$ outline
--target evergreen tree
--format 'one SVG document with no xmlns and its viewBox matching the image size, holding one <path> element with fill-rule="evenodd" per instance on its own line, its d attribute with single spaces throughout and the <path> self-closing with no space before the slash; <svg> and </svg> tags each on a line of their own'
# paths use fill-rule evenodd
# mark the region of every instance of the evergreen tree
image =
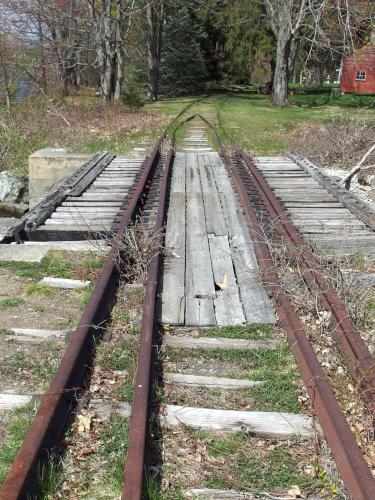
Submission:
<svg viewBox="0 0 375 500">
<path fill-rule="evenodd" d="M 207 36 L 204 29 L 197 16 L 197 2 L 193 1 L 188 4 L 181 0 L 167 3 L 165 10 L 165 18 L 163 30 L 163 39 L 160 66 L 160 88 L 162 93 L 173 95 L 198 91 L 204 89 L 208 74 L 203 54 L 202 46 Z"/>
</svg>

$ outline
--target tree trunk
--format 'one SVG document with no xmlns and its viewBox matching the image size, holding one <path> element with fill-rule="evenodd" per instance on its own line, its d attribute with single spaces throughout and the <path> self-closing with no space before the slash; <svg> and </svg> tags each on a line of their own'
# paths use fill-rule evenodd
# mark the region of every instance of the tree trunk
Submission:
<svg viewBox="0 0 375 500">
<path fill-rule="evenodd" d="M 288 73 L 289 79 L 293 74 L 293 83 L 295 83 L 296 76 L 295 67 L 298 51 L 300 43 L 300 38 L 298 37 L 294 37 L 291 42 L 290 47 L 290 51 L 288 59 Z"/>
<path fill-rule="evenodd" d="M 322 86 L 324 82 L 324 73 L 323 68 L 318 64 L 309 67 L 307 83 L 312 86 Z"/>
<path fill-rule="evenodd" d="M 272 103 L 277 106 L 288 106 L 288 63 L 290 52 L 290 39 L 280 33 L 277 42 L 277 47 L 276 64 L 273 83 L 272 96 Z"/>
<path fill-rule="evenodd" d="M 4 90 L 5 96 L 6 108 L 9 113 L 11 106 L 11 105 L 9 89 L 7 86 Z"/>
<path fill-rule="evenodd" d="M 151 1 L 149 1 L 147 7 L 148 36 L 147 43 L 148 52 L 147 56 L 148 68 L 148 88 L 149 98 L 153 101 L 157 100 L 158 92 L 157 86 L 158 82 L 158 78 L 157 57 L 157 19 L 155 9 L 155 7 Z"/>
<path fill-rule="evenodd" d="M 162 35 L 163 9 L 163 0 L 159 0 L 156 4 L 149 0 L 147 7 L 148 37 L 147 37 L 148 59 L 148 91 L 149 97 L 152 101 L 156 101 L 158 97 L 159 70 L 161 49 Z"/>
<path fill-rule="evenodd" d="M 123 84 L 124 78 L 124 57 L 123 42 L 124 44 L 123 35 L 123 17 L 122 13 L 121 0 L 116 0 L 116 31 L 115 54 L 115 81 L 114 96 L 114 100 L 119 100 L 121 97 L 121 92 Z"/>
</svg>

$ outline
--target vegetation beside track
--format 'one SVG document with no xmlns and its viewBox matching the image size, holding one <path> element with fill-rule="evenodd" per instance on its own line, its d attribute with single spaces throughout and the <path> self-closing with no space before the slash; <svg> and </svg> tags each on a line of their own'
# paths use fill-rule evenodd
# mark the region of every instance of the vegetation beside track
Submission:
<svg viewBox="0 0 375 500">
<path fill-rule="evenodd" d="M 343 122 L 357 117 L 360 110 L 361 121 L 366 117 L 373 125 L 375 121 L 375 96 L 345 95 L 331 98 L 329 89 L 308 89 L 303 95 L 290 95 L 290 106 L 286 108 L 279 108 L 272 106 L 267 95 L 259 95 L 255 92 L 216 93 L 198 102 L 189 110 L 189 114 L 198 113 L 211 116 L 213 123 L 218 120 L 225 132 L 219 131 L 223 143 L 229 143 L 231 139 L 239 143 L 254 154 L 263 155 L 278 155 L 290 147 L 290 140 L 293 132 L 309 123 L 317 125 L 330 122 L 334 118 L 340 116 Z M 167 99 L 144 106 L 146 110 L 169 115 L 174 114 L 181 108 L 182 104 L 188 102 L 188 98 Z"/>
<path fill-rule="evenodd" d="M 302 89 L 302 94 L 290 95 L 290 106 L 286 108 L 277 108 L 272 106 L 267 95 L 258 95 L 252 86 L 250 90 L 232 91 L 225 91 L 207 96 L 189 96 L 174 98 L 166 98 L 154 103 L 150 103 L 139 109 L 127 109 L 121 104 L 102 106 L 93 89 L 82 88 L 64 99 L 31 98 L 14 106 L 10 116 L 4 108 L 0 108 L 0 119 L 3 125 L 0 130 L 0 147 L 3 151 L 0 166 L 0 170 L 10 169 L 20 174 L 27 174 L 27 158 L 35 150 L 47 147 L 66 147 L 78 152 L 92 153 L 102 149 L 121 154 L 125 154 L 141 141 L 151 144 L 156 140 L 172 115 L 176 115 L 185 105 L 195 103 L 187 113 L 205 113 L 208 109 L 214 116 L 220 111 L 220 120 L 227 134 L 221 138 L 226 142 L 233 138 L 254 153 L 269 155 L 279 154 L 290 145 L 290 136 L 297 128 L 310 123 L 317 124 L 329 121 L 334 116 L 340 115 L 345 119 L 356 116 L 361 109 L 361 117 L 374 115 L 374 96 L 346 95 L 331 98 L 331 88 Z"/>
</svg>

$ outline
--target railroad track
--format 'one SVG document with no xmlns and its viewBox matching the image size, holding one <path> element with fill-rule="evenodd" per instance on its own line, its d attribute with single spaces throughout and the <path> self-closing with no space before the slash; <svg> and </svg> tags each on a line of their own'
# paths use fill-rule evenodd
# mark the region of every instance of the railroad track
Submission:
<svg viewBox="0 0 375 500">
<path fill-rule="evenodd" d="M 159 141 L 139 172 L 126 204 L 117 216 L 116 235 L 94 290 L 55 376 L 41 403 L 27 436 L 7 476 L 0 493 L 0 499 L 25 498 L 36 491 L 37 468 L 48 459 L 48 454 L 59 442 L 91 358 L 94 337 L 102 330 L 120 278 L 117 266 L 120 241 L 132 220 L 141 212 L 146 223 L 160 236 L 167 218 L 165 241 L 167 252 L 163 259 L 156 248 L 148 270 L 128 438 L 123 499 L 140 499 L 144 491 L 147 473 L 151 412 L 161 406 L 163 423 L 160 432 L 180 425 L 208 431 L 245 432 L 253 439 L 311 439 L 320 432 L 311 417 L 292 413 L 210 409 L 190 405 L 161 403 L 154 399 L 153 388 L 159 374 L 154 372 L 157 363 L 164 364 L 165 382 L 172 385 L 240 390 L 261 385 L 262 381 L 196 375 L 188 369 L 190 357 L 180 359 L 186 373 L 168 370 L 169 361 L 157 360 L 159 349 L 216 350 L 271 350 L 279 347 L 274 339 L 228 339 L 191 335 L 192 328 L 246 323 L 271 324 L 276 321 L 270 302 L 270 296 L 280 325 L 284 330 L 310 398 L 313 412 L 317 417 L 347 490 L 353 498 L 373 499 L 374 480 L 306 333 L 305 328 L 290 298 L 284 290 L 274 262 L 271 240 L 286 242 L 291 257 L 297 261 L 307 286 L 315 294 L 318 290 L 321 308 L 331 313 L 330 327 L 336 342 L 370 412 L 374 413 L 375 383 L 374 361 L 326 274 L 294 224 L 293 219 L 272 190 L 259 159 L 254 162 L 240 149 L 231 157 L 218 140 L 221 158 L 205 139 L 205 119 L 200 123 L 190 117 L 190 129 L 180 152 Z M 225 492 L 194 489 L 189 494 L 208 498 L 225 498 Z M 175 326 L 172 333 L 164 332 L 156 325 L 158 320 Z M 235 492 L 233 498 L 252 498 Z M 160 295 L 160 313 L 156 306 Z"/>
</svg>

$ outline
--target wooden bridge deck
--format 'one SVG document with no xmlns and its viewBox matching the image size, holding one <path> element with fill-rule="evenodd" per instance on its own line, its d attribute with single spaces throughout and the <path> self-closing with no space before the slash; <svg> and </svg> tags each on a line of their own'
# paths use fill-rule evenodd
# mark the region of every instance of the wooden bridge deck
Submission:
<svg viewBox="0 0 375 500">
<path fill-rule="evenodd" d="M 169 324 L 195 326 L 206 326 L 251 323 L 273 323 L 275 319 L 272 307 L 261 282 L 258 266 L 247 227 L 223 164 L 217 152 L 177 153 L 173 171 L 166 235 L 167 254 L 164 267 L 161 312 L 161 322 Z"/>
</svg>

